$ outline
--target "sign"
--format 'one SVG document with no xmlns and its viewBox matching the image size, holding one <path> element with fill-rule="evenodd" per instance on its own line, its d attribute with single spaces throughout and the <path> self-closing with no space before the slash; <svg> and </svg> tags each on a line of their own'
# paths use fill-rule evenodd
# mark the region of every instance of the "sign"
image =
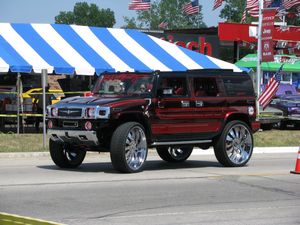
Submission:
<svg viewBox="0 0 300 225">
<path fill-rule="evenodd" d="M 206 55 L 211 56 L 218 58 L 220 57 L 220 43 L 218 37 L 217 29 L 205 33 L 200 29 L 192 33 L 184 30 L 176 32 L 165 31 L 160 33 L 148 31 L 144 31 L 146 33 L 179 46 L 189 49 Z"/>
<path fill-rule="evenodd" d="M 274 61 L 274 55 L 273 50 L 274 52 L 273 43 L 273 37 L 274 25 L 274 21 L 276 13 L 276 10 L 274 9 L 265 9 L 264 11 L 263 9 L 262 28 L 261 38 L 262 40 L 262 62 L 270 62 Z"/>
</svg>

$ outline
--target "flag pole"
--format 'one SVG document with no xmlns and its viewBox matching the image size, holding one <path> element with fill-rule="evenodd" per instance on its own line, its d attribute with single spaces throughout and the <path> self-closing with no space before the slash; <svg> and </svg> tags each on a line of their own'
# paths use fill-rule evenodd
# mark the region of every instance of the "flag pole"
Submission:
<svg viewBox="0 0 300 225">
<path fill-rule="evenodd" d="M 257 90 L 256 107 L 257 105 L 257 117 L 259 117 L 260 112 L 258 99 L 260 95 L 261 77 L 261 70 L 262 52 L 262 41 L 261 37 L 262 33 L 262 18 L 263 4 L 263 0 L 259 0 L 259 18 L 258 25 L 257 40 L 258 44 L 257 42 L 257 72 L 256 76 Z"/>
</svg>

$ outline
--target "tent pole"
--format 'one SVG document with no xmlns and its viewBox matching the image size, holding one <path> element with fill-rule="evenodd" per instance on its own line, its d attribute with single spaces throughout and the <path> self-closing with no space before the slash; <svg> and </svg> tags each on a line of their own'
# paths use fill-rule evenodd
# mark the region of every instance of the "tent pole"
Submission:
<svg viewBox="0 0 300 225">
<path fill-rule="evenodd" d="M 46 69 L 42 69 L 42 86 L 43 102 L 43 147 L 45 150 L 46 146 L 46 91 L 45 93 L 46 85 L 47 75 L 47 71 Z"/>
<path fill-rule="evenodd" d="M 20 132 L 20 108 L 19 110 L 20 102 L 20 78 L 21 76 L 19 72 L 17 75 L 17 134 L 21 133 Z"/>
<path fill-rule="evenodd" d="M 261 69 L 262 51 L 262 47 L 261 49 L 262 42 L 261 38 L 262 30 L 262 18 L 263 4 L 263 0 L 259 0 L 259 17 L 258 30 L 257 35 L 258 33 L 257 42 L 258 42 L 257 46 L 257 75 L 256 79 L 257 87 L 257 99 L 256 103 L 257 107 L 257 116 L 259 117 L 260 112 L 259 108 L 259 104 L 258 99 L 260 95 L 261 77 Z"/>
</svg>

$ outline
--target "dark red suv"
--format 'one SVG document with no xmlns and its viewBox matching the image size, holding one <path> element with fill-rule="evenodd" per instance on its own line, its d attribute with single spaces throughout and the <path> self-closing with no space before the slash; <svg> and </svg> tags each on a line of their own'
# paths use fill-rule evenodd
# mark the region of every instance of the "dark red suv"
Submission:
<svg viewBox="0 0 300 225">
<path fill-rule="evenodd" d="M 122 172 L 138 172 L 142 170 L 145 164 L 149 148 L 156 148 L 158 155 L 164 160 L 170 162 L 181 162 L 186 160 L 191 154 L 194 147 L 206 149 L 213 145 L 217 160 L 225 166 L 244 166 L 251 157 L 253 149 L 253 138 L 252 133 L 258 130 L 259 124 L 256 120 L 255 96 L 251 79 L 246 73 L 235 73 L 230 70 L 199 70 L 183 72 L 126 73 L 105 74 L 98 78 L 93 91 L 93 95 L 89 97 L 74 97 L 68 98 L 48 107 L 48 132 L 50 136 L 50 152 L 52 159 L 57 166 L 64 168 L 78 167 L 84 159 L 87 151 L 110 152 L 111 160 L 115 169 Z"/>
</svg>

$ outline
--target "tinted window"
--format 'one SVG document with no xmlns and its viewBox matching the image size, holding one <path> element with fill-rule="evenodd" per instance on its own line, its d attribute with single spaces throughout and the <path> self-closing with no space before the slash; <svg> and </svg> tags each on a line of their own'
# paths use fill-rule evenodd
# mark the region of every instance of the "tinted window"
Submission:
<svg viewBox="0 0 300 225">
<path fill-rule="evenodd" d="M 227 78 L 223 78 L 224 86 L 225 86 L 225 90 L 228 96 L 253 96 L 254 94 L 254 92 L 252 82 L 250 78 L 248 77 L 231 77 Z"/>
<path fill-rule="evenodd" d="M 195 97 L 214 96 L 218 96 L 219 94 L 219 92 L 215 78 L 194 78 L 193 86 L 194 88 L 194 93 Z"/>
<path fill-rule="evenodd" d="M 178 96 L 185 96 L 188 94 L 186 82 L 186 78 L 170 77 L 163 77 L 160 79 L 158 91 L 162 94 L 167 90 L 169 95 Z"/>
</svg>

